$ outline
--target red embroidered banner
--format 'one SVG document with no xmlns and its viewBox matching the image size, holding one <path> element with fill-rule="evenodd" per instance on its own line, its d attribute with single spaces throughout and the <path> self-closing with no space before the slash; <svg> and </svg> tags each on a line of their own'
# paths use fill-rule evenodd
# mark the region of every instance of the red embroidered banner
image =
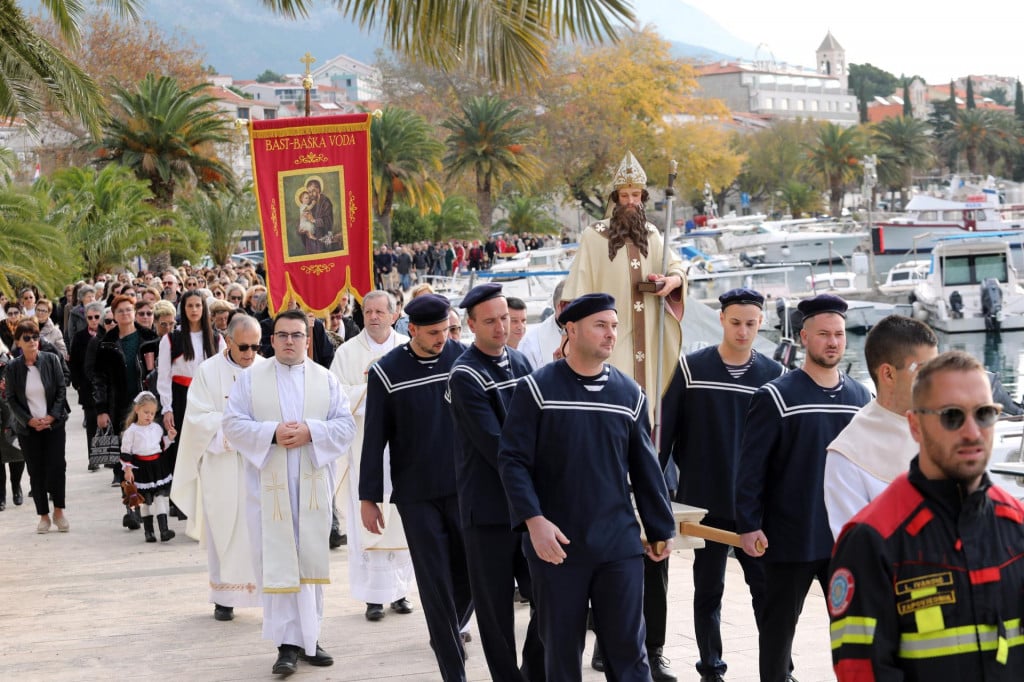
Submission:
<svg viewBox="0 0 1024 682">
<path fill-rule="evenodd" d="M 254 183 L 264 249 L 269 311 L 273 314 L 295 301 L 303 308 L 321 314 L 336 306 L 345 290 L 350 289 L 358 300 L 372 288 L 372 224 L 370 178 L 369 113 L 323 117 L 264 120 L 249 120 Z"/>
</svg>

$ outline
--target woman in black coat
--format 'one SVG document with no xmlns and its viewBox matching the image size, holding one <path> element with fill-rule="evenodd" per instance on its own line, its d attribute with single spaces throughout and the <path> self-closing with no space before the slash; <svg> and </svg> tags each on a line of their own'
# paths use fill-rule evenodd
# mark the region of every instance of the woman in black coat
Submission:
<svg viewBox="0 0 1024 682">
<path fill-rule="evenodd" d="M 23 353 L 8 365 L 5 377 L 5 396 L 11 410 L 12 426 L 17 434 L 27 465 L 36 511 L 39 516 L 37 532 L 46 534 L 54 524 L 60 532 L 67 532 L 70 526 L 64 514 L 66 479 L 66 382 L 62 360 L 55 354 L 39 350 L 40 339 L 38 323 L 33 319 L 24 319 L 15 329 L 15 341 Z M 53 501 L 53 520 L 51 525 L 49 500 Z"/>
</svg>

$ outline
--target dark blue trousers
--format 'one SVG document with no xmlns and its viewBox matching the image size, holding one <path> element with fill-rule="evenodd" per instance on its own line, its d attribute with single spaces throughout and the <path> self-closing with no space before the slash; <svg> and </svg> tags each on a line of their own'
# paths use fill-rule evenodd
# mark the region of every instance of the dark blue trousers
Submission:
<svg viewBox="0 0 1024 682">
<path fill-rule="evenodd" d="M 642 614 L 644 573 L 641 555 L 607 563 L 571 562 L 555 565 L 537 559 L 527 536 L 524 540 L 524 550 L 529 561 L 540 634 L 544 646 L 546 678 L 563 682 L 573 682 L 582 680 L 582 655 L 585 643 L 587 607 L 589 601 L 605 662 L 607 679 L 622 682 L 650 682 L 651 675 L 645 648 L 646 630 Z"/>
<path fill-rule="evenodd" d="M 767 592 L 759 635 L 759 666 L 761 682 L 783 682 L 791 670 L 791 651 L 798 620 L 808 591 L 813 580 L 817 579 L 824 593 L 828 595 L 829 559 L 809 562 L 765 562 L 765 571 Z"/>
<path fill-rule="evenodd" d="M 694 592 L 694 629 L 700 657 L 695 667 L 700 674 L 725 674 L 727 666 L 723 658 L 723 645 L 721 635 L 721 606 L 725 583 L 725 576 L 729 547 L 723 544 L 707 541 L 704 548 L 695 550 L 693 568 Z M 751 595 L 755 620 L 760 631 L 765 598 L 765 573 L 763 560 L 751 557 L 741 550 L 736 550 L 735 555 L 740 564 Z M 735 522 L 728 519 L 707 517 L 702 524 L 735 532 Z"/>
<path fill-rule="evenodd" d="M 515 606 L 513 598 L 515 582 L 519 582 L 521 593 L 529 598 L 532 592 L 529 571 L 520 570 L 526 566 L 522 556 L 522 534 L 511 530 L 506 526 L 489 525 L 463 528 L 476 621 L 491 679 L 496 682 L 522 682 L 523 678 L 518 667 L 515 637 Z M 523 649 L 523 664 L 533 682 L 543 679 L 538 673 L 543 672 L 543 652 L 536 626 L 536 618 L 532 615 Z"/>
<path fill-rule="evenodd" d="M 426 623 L 442 678 L 446 682 L 463 682 L 466 678 L 460 629 L 468 620 L 472 612 L 472 600 L 457 498 L 454 494 L 446 497 L 417 502 L 396 503 L 405 531 Z"/>
</svg>

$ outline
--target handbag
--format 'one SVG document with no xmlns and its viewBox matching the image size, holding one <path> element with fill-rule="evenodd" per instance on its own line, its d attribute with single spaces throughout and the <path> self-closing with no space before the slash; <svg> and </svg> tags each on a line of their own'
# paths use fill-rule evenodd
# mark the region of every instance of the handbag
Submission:
<svg viewBox="0 0 1024 682">
<path fill-rule="evenodd" d="M 109 464 L 115 464 L 120 462 L 120 435 L 113 431 L 112 427 L 108 425 L 105 429 L 97 431 L 91 441 L 89 451 L 89 464 L 97 466 Z"/>
</svg>

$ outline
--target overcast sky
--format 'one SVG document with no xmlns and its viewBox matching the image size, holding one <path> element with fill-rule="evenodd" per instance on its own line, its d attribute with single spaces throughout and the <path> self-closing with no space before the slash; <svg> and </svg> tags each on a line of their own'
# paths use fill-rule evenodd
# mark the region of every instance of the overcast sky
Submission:
<svg viewBox="0 0 1024 682">
<path fill-rule="evenodd" d="M 930 84 L 946 83 L 953 78 L 969 75 L 993 75 L 1019 77 L 1024 69 L 1024 50 L 1020 49 L 1024 24 L 1024 4 L 987 2 L 962 4 L 913 0 L 858 0 L 854 2 L 827 2 L 803 0 L 686 0 L 686 4 L 703 12 L 737 38 L 755 46 L 765 44 L 777 60 L 812 67 L 814 52 L 829 30 L 846 51 L 848 62 L 859 64 L 870 63 L 895 75 L 922 75 Z M 634 0 L 634 6 L 642 19 L 659 15 L 657 23 L 661 34 L 671 39 L 693 43 L 693 36 L 670 19 L 670 10 L 683 0 Z"/>
</svg>

